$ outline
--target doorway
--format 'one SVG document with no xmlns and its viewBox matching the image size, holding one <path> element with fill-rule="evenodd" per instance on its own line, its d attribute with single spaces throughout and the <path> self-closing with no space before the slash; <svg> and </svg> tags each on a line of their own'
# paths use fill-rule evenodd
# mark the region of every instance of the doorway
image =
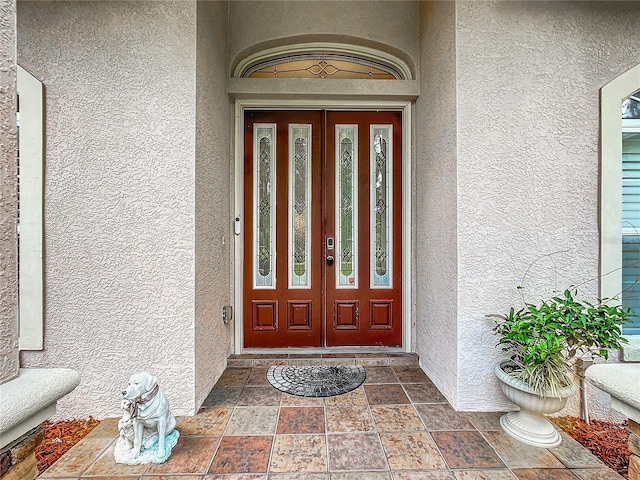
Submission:
<svg viewBox="0 0 640 480">
<path fill-rule="evenodd" d="M 402 345 L 402 112 L 290 111 L 245 110 L 244 115 L 244 216 L 243 326 L 244 348 L 380 346 L 397 347 Z"/>
</svg>

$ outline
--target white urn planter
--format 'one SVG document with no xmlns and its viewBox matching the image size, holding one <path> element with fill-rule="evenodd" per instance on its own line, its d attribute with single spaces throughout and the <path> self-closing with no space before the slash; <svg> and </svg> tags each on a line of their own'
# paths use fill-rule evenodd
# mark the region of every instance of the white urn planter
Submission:
<svg viewBox="0 0 640 480">
<path fill-rule="evenodd" d="M 561 442 L 561 436 L 552 423 L 542 416 L 558 412 L 564 408 L 569 398 L 577 393 L 579 387 L 572 385 L 560 389 L 559 396 L 540 396 L 524 382 L 504 372 L 502 368 L 505 364 L 509 364 L 509 361 L 502 361 L 495 366 L 494 371 L 500 382 L 502 391 L 509 400 L 520 407 L 519 411 L 509 412 L 501 417 L 500 422 L 504 431 L 514 438 L 524 443 L 537 447 L 550 448 L 558 446 Z"/>
</svg>

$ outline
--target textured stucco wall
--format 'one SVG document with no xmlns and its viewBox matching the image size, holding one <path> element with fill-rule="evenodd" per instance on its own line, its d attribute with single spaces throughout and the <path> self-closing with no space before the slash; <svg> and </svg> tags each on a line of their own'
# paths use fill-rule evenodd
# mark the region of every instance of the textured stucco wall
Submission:
<svg viewBox="0 0 640 480">
<path fill-rule="evenodd" d="M 457 208 L 456 161 L 456 91 L 455 2 L 429 2 L 421 4 L 420 15 L 422 28 L 420 66 L 421 94 L 416 103 L 416 157 L 415 161 L 416 233 L 416 351 L 420 356 L 422 366 L 450 401 L 454 401 L 456 396 L 457 360 L 457 252 L 456 229 Z"/>
<path fill-rule="evenodd" d="M 16 181 L 16 20 L 16 9 L 15 0 L 0 0 L 0 181 L 0 384 L 15 378 L 18 373 L 18 285 L 16 223 L 17 210 Z"/>
<path fill-rule="evenodd" d="M 226 2 L 213 2 L 205 1 L 197 3 L 196 97 L 195 221 L 195 378 L 195 393 L 197 407 L 201 404 L 224 369 L 231 346 L 231 324 L 225 326 L 222 321 L 222 306 L 231 303 L 230 250 L 232 245 L 230 203 L 232 197 L 230 171 L 230 103 L 226 94 L 227 82 L 226 60 L 227 20 L 228 7 Z"/>
<path fill-rule="evenodd" d="M 194 361 L 195 102 L 196 2 L 114 2 L 18 2 L 18 61 L 44 83 L 47 91 L 45 196 L 46 296 L 45 352 L 25 352 L 22 367 L 69 367 L 81 372 L 81 385 L 58 404 L 59 417 L 119 415 L 119 393 L 131 374 L 146 369 L 157 376 L 176 414 L 191 414 L 195 408 Z"/>
<path fill-rule="evenodd" d="M 458 395 L 454 406 L 461 410 L 488 410 L 506 407 L 491 370 L 498 355 L 485 313 L 504 312 L 522 300 L 515 286 L 523 285 L 526 300 L 532 301 L 576 283 L 587 297 L 597 297 L 599 235 L 598 230 L 598 188 L 599 88 L 640 61 L 640 2 L 457 2 L 458 192 L 459 315 L 458 320 Z"/>
<path fill-rule="evenodd" d="M 412 1 L 245 1 L 231 1 L 230 5 L 229 26 L 229 57 L 233 67 L 240 60 L 247 55 L 264 48 L 293 43 L 286 38 L 296 37 L 295 43 L 309 41 L 327 41 L 356 44 L 381 49 L 395 54 L 412 65 L 419 54 L 418 47 L 419 37 L 418 2 Z"/>
</svg>

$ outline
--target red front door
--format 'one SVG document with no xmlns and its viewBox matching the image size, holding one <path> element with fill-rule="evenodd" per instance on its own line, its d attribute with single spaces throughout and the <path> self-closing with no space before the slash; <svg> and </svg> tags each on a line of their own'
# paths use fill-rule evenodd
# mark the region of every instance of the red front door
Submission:
<svg viewBox="0 0 640 480">
<path fill-rule="evenodd" d="M 402 340 L 402 191 L 401 113 L 397 112 L 250 111 L 245 113 L 244 164 L 244 343 L 246 347 L 401 346 Z"/>
</svg>

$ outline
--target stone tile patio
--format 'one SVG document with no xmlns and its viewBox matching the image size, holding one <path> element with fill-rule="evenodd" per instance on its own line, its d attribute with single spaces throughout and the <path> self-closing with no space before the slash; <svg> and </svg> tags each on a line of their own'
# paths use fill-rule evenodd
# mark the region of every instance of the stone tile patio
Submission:
<svg viewBox="0 0 640 480">
<path fill-rule="evenodd" d="M 44 479 L 159 480 L 513 480 L 621 480 L 621 476 L 609 469 L 581 445 L 565 434 L 561 446 L 551 449 L 530 447 L 514 440 L 499 429 L 499 413 L 464 413 L 454 411 L 433 384 L 417 365 L 417 356 L 399 354 L 293 355 L 242 355 L 229 357 L 228 367 L 196 416 L 179 418 L 178 427 L 181 437 L 169 460 L 163 465 L 124 466 L 114 463 L 112 452 L 117 433 L 117 419 L 106 419 L 90 434 L 38 478 Z M 367 379 L 362 386 L 344 395 L 324 398 L 304 398 L 282 393 L 265 382 L 267 366 L 286 362 L 293 364 L 361 364 L 367 369 Z"/>
</svg>

